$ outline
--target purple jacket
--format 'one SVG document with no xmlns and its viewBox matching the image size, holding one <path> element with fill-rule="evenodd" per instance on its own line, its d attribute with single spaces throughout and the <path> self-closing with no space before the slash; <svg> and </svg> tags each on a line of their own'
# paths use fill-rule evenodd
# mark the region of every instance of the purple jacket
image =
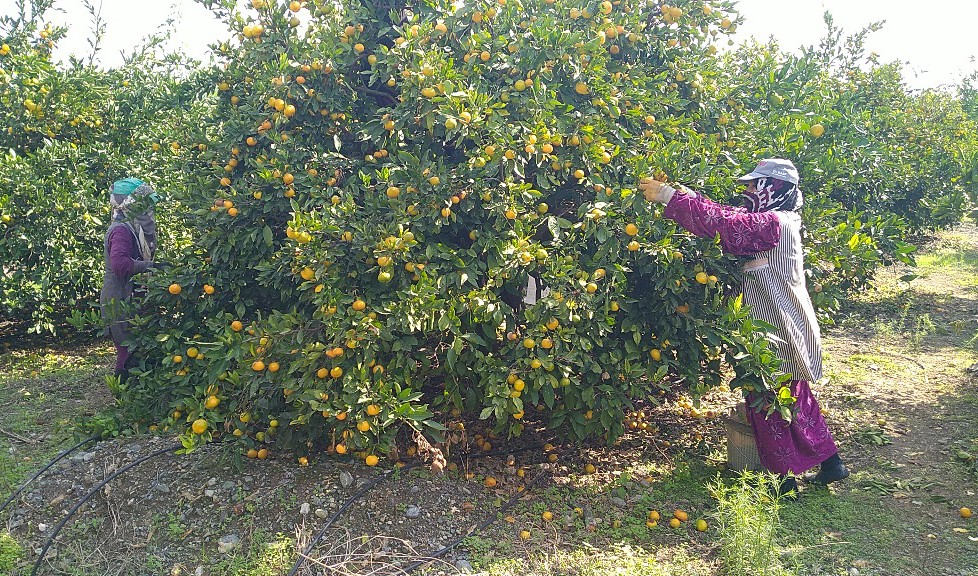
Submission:
<svg viewBox="0 0 978 576">
<path fill-rule="evenodd" d="M 680 224 L 685 229 L 699 237 L 712 238 L 719 234 L 721 246 L 726 252 L 740 256 L 752 255 L 769 250 L 777 246 L 781 238 L 781 223 L 776 212 L 766 212 L 752 213 L 743 208 L 733 207 L 719 204 L 703 196 L 676 191 L 665 210 L 664 215 Z"/>
<path fill-rule="evenodd" d="M 752 315 L 772 325 L 775 329 L 768 336 L 782 362 L 781 371 L 792 375 L 792 379 L 815 382 L 822 378 L 820 330 L 807 288 L 804 267 L 804 253 L 801 238 L 801 218 L 797 212 L 773 211 L 753 213 L 745 209 L 721 205 L 697 194 L 677 190 L 667 204 L 664 215 L 697 236 L 711 238 L 719 235 L 721 247 L 730 254 L 753 257 L 744 265 L 741 289 L 745 304 L 750 306 Z"/>
</svg>

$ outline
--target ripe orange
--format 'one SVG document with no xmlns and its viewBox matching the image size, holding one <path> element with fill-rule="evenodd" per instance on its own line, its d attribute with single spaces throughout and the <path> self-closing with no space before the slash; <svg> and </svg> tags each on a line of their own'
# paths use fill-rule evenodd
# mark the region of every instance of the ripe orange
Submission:
<svg viewBox="0 0 978 576">
<path fill-rule="evenodd" d="M 347 449 L 345 445 L 343 444 L 337 444 L 335 448 L 336 453 L 341 455 L 346 453 Z"/>
<path fill-rule="evenodd" d="M 301 466 L 308 466 L 309 461 L 307 457 L 303 456 L 298 458 L 298 464 Z"/>
<path fill-rule="evenodd" d="M 196 420 L 192 423 L 192 431 L 196 434 L 200 435 L 207 431 L 208 425 L 207 421 L 201 418 Z"/>
<path fill-rule="evenodd" d="M 548 522 L 553 520 L 553 514 L 549 511 L 544 511 L 542 514 L 542 518 L 543 520 Z"/>
<path fill-rule="evenodd" d="M 669 523 L 670 527 L 674 528 L 678 528 L 682 525 L 680 520 L 676 518 L 672 518 Z"/>
<path fill-rule="evenodd" d="M 267 458 L 269 454 L 269 450 L 267 448 L 263 448 L 259 450 L 258 449 L 257 458 L 263 460 Z"/>
<path fill-rule="evenodd" d="M 370 426 L 369 422 L 365 421 L 359 421 L 356 428 L 362 432 L 366 432 L 370 430 Z"/>
<path fill-rule="evenodd" d="M 367 416 L 375 416 L 379 414 L 381 409 L 378 405 L 374 404 L 369 404 L 366 409 Z"/>
<path fill-rule="evenodd" d="M 178 295 L 181 293 L 182 289 L 181 285 L 176 283 L 174 283 L 169 286 L 168 290 L 170 294 L 174 295 Z"/>
<path fill-rule="evenodd" d="M 252 448 L 247 451 L 246 454 L 247 457 L 252 459 L 257 458 L 258 452 L 257 450 Z"/>
<path fill-rule="evenodd" d="M 688 513 L 682 510 L 678 509 L 674 511 L 674 518 L 684 522 L 688 520 Z"/>
<path fill-rule="evenodd" d="M 531 535 L 529 530 L 523 530 L 519 532 L 519 536 L 522 540 L 526 540 L 530 538 Z"/>
<path fill-rule="evenodd" d="M 660 516 L 659 512 L 655 510 L 652 510 L 648 512 L 647 516 L 648 520 L 655 522 L 659 521 L 660 520 Z"/>
<path fill-rule="evenodd" d="M 215 409 L 220 403 L 220 399 L 216 396 L 212 395 L 207 397 L 205 401 L 205 409 Z"/>
<path fill-rule="evenodd" d="M 274 362 L 269 363 L 268 368 L 269 372 L 276 372 L 279 370 L 280 366 L 278 362 Z"/>
<path fill-rule="evenodd" d="M 335 379 L 336 379 L 340 378 L 343 374 L 343 369 L 338 366 L 334 366 L 330 371 L 330 376 Z"/>
<path fill-rule="evenodd" d="M 494 477 L 490 476 L 485 479 L 484 484 L 487 487 L 492 488 L 497 486 L 497 481 Z"/>
<path fill-rule="evenodd" d="M 972 511 L 967 507 L 964 507 L 960 508 L 959 513 L 962 518 L 967 519 L 971 517 L 972 515 Z"/>
<path fill-rule="evenodd" d="M 212 295 L 215 291 L 214 287 L 208 284 L 204 284 L 203 289 L 204 293 L 208 295 Z"/>
<path fill-rule="evenodd" d="M 366 303 L 362 300 L 357 299 L 359 300 L 354 301 L 352 305 L 353 310 L 358 311 L 362 311 L 366 308 Z"/>
<path fill-rule="evenodd" d="M 242 322 L 241 322 L 237 320 L 231 322 L 231 329 L 236 332 L 242 331 L 243 327 L 243 326 Z"/>
<path fill-rule="evenodd" d="M 254 362 L 253 361 L 252 367 L 253 371 L 259 372 L 264 370 L 265 366 L 264 362 L 258 360 Z"/>
</svg>

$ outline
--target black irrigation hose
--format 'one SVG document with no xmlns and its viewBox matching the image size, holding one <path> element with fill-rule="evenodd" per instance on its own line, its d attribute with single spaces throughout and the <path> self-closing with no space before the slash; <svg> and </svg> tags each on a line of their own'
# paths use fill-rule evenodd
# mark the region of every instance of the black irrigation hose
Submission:
<svg viewBox="0 0 978 576">
<path fill-rule="evenodd" d="M 327 531 L 332 525 L 350 506 L 371 489 L 382 481 L 387 479 L 397 473 L 403 472 L 419 466 L 422 462 L 418 461 L 399 468 L 390 470 L 383 474 L 379 475 L 365 484 L 352 496 L 335 512 L 328 518 L 325 524 L 317 535 L 300 555 L 286 576 L 294 576 L 305 560 L 312 551 L 321 541 L 324 538 Z"/>
<path fill-rule="evenodd" d="M 112 473 L 92 488 L 90 492 L 79 501 L 57 525 L 46 542 L 39 555 L 31 572 L 31 576 L 36 576 L 42 562 L 48 550 L 54 541 L 55 538 L 74 514 L 93 496 L 99 492 L 106 484 L 135 466 L 150 459 L 168 452 L 173 452 L 183 447 L 181 443 L 177 445 L 155 451 L 132 462 Z"/>
<path fill-rule="evenodd" d="M 1 514 L 13 500 L 34 481 L 59 461 L 80 447 L 92 441 L 100 438 L 100 435 L 94 435 L 65 450 L 59 454 L 49 463 L 36 473 L 19 488 L 9 496 L 5 502 L 0 507 Z"/>
<path fill-rule="evenodd" d="M 404 472 L 419 466 L 422 462 L 418 461 L 399 468 L 393 469 L 384 474 L 380 475 L 364 485 L 335 512 L 329 518 L 316 536 L 299 556 L 286 576 L 294 576 L 302 564 L 312 551 L 321 541 L 332 524 L 354 503 L 367 492 L 382 481 L 388 479 L 396 473 Z M 496 521 L 498 513 L 461 536 L 447 546 L 435 552 L 431 558 L 437 558 L 444 555 L 474 533 L 482 530 Z M 507 455 L 512 453 L 532 450 L 544 446 L 540 444 L 508 450 L 501 450 L 459 455 L 464 459 L 472 459 L 498 455 Z M 506 511 L 516 503 L 527 491 L 526 489 L 515 495 L 500 508 L 499 512 Z M 404 570 L 405 573 L 412 571 L 428 563 L 431 559 L 424 561 L 417 561 Z M 543 475 L 538 475 L 526 488 L 536 484 Z"/>
</svg>

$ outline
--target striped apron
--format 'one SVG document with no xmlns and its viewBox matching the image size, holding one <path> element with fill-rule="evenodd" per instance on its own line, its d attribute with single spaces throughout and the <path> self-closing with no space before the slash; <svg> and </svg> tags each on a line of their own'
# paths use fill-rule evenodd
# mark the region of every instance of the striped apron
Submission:
<svg viewBox="0 0 978 576">
<path fill-rule="evenodd" d="M 801 218 L 796 212 L 777 212 L 781 225 L 781 240 L 775 248 L 759 254 L 744 266 L 742 289 L 745 303 L 751 307 L 753 316 L 772 325 L 774 329 L 769 338 L 782 364 L 779 370 L 791 376 L 790 390 L 796 399 L 793 419 L 789 424 L 776 413 L 770 416 L 748 409 L 747 415 L 753 430 L 761 464 L 767 469 L 780 474 L 799 473 L 817 465 L 838 451 L 809 383 L 822 379 L 820 331 L 806 286 L 801 238 Z"/>
<path fill-rule="evenodd" d="M 820 331 L 806 285 L 801 237 L 801 216 L 794 212 L 776 212 L 781 222 L 781 240 L 775 248 L 759 254 L 751 261 L 744 265 L 742 290 L 745 303 L 751 307 L 753 316 L 775 326 L 770 338 L 778 357 L 782 360 L 781 371 L 791 375 L 792 380 L 818 381 L 822 376 Z"/>
</svg>

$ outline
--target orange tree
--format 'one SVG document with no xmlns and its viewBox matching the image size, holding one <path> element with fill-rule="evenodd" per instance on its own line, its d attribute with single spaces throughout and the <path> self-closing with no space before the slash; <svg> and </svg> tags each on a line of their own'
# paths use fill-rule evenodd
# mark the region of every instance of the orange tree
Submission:
<svg viewBox="0 0 978 576">
<path fill-rule="evenodd" d="M 978 147 L 974 122 L 961 107 L 968 101 L 939 90 L 912 92 L 905 87 L 898 64 L 880 64 L 874 54 L 866 54 L 863 47 L 866 36 L 877 28 L 871 27 L 845 38 L 826 13 L 827 32 L 818 49 L 807 49 L 798 54 L 784 54 L 774 45 L 746 45 L 727 55 L 715 103 L 723 120 L 719 129 L 728 154 L 745 166 L 760 156 L 791 157 L 799 168 L 805 197 L 806 264 L 813 301 L 823 321 L 830 321 L 849 294 L 868 285 L 876 268 L 896 262 L 912 263 L 913 246 L 906 243 L 907 235 L 958 223 L 975 192 L 974 182 L 966 177 L 974 169 Z"/>
<path fill-rule="evenodd" d="M 225 63 L 213 73 L 216 114 L 197 137 L 208 149 L 184 169 L 200 177 L 182 201 L 198 206 L 186 219 L 196 239 L 166 278 L 156 278 L 132 342 L 142 366 L 119 392 L 126 417 L 181 430 L 188 448 L 219 433 L 236 435 L 254 456 L 267 444 L 305 450 L 319 442 L 331 451 L 373 455 L 390 447 L 403 426 L 437 438 L 447 419 L 462 412 L 488 420 L 498 433 L 520 434 L 529 415 L 570 436 L 615 439 L 623 430 L 622 413 L 634 400 L 671 389 L 699 394 L 720 382 L 725 361 L 735 365 L 733 386 L 758 390 L 769 410 L 786 410 L 791 400 L 771 372 L 777 361 L 739 301 L 723 298 L 734 281 L 735 262 L 721 256 L 716 243 L 682 235 L 636 192 L 636 176 L 655 173 L 723 189 L 735 165 L 715 166 L 722 151 L 718 108 L 707 104 L 718 79 L 715 44 L 737 26 L 730 3 L 555 2 L 548 0 L 475 2 L 459 8 L 441 0 L 413 8 L 366 2 L 347 5 L 256 0 L 242 13 L 230 2 L 216 6 L 238 36 L 217 48 Z"/>
<path fill-rule="evenodd" d="M 173 56 L 157 60 L 149 52 L 136 53 L 125 67 L 107 71 L 73 60 L 62 66 L 52 61 L 51 52 L 67 31 L 45 23 L 44 15 L 52 6 L 51 0 L 38 0 L 18 4 L 19 13 L 0 17 L 0 131 L 3 135 L 3 154 L 0 159 L 0 243 L 4 269 L 0 282 L 0 317 L 25 325 L 32 331 L 55 331 L 57 319 L 69 310 L 90 311 L 103 277 L 102 244 L 108 217 L 107 191 L 110 181 L 133 173 L 155 184 L 164 193 L 181 186 L 181 173 L 167 170 L 173 159 L 193 153 L 182 134 L 203 106 L 190 110 L 194 92 L 194 79 L 178 80 L 182 67 Z M 165 247 L 181 238 L 181 230 L 171 215 L 180 207 L 171 203 L 160 210 Z"/>
</svg>

